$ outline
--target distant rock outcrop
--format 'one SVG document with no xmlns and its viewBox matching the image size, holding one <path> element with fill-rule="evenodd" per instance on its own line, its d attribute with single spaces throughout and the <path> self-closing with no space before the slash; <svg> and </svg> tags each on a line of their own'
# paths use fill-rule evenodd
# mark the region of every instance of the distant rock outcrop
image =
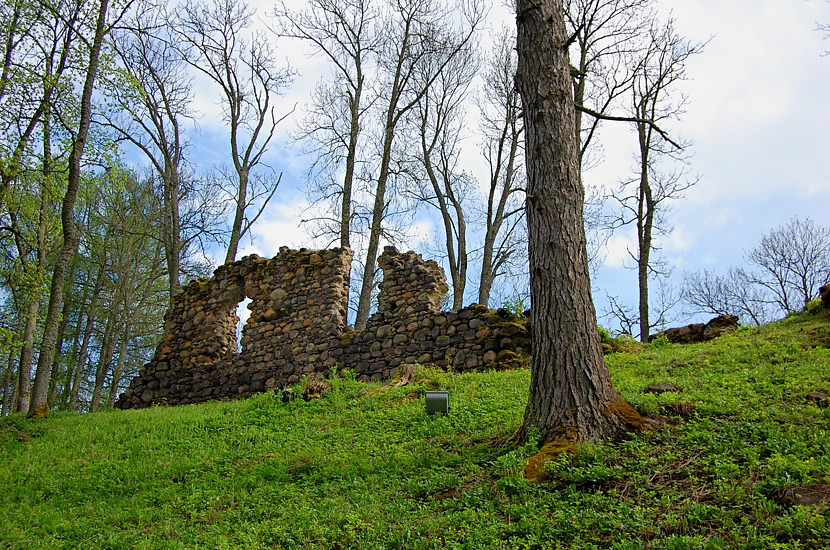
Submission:
<svg viewBox="0 0 830 550">
<path fill-rule="evenodd" d="M 830 309 L 830 283 L 828 283 L 819 288 L 820 295 L 822 304 L 825 308 Z"/>
<path fill-rule="evenodd" d="M 707 323 L 691 324 L 683 327 L 671 328 L 663 332 L 650 336 L 648 341 L 651 341 L 664 334 L 668 341 L 672 343 L 694 343 L 708 341 L 724 334 L 738 328 L 738 317 L 730 315 L 722 315 L 712 319 Z"/>
</svg>

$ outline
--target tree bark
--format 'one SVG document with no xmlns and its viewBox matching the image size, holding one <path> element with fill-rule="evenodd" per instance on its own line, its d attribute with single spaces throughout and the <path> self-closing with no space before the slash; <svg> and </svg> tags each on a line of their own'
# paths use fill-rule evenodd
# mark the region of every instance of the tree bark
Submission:
<svg viewBox="0 0 830 550">
<path fill-rule="evenodd" d="M 644 420 L 620 395 L 612 385 L 609 372 L 602 355 L 594 305 L 591 296 L 582 208 L 584 191 L 581 182 L 578 140 L 575 133 L 575 113 L 562 5 L 562 0 L 518 0 L 517 5 L 517 47 L 519 63 L 516 81 L 524 106 L 528 181 L 527 209 L 532 311 L 532 374 L 530 394 L 520 435 L 524 440 L 532 428 L 538 429 L 540 441 L 595 442 L 620 436 L 626 432 L 643 426 Z"/>
<path fill-rule="evenodd" d="M 649 280 L 650 254 L 652 247 L 652 236 L 655 205 L 652 191 L 649 180 L 649 157 L 651 138 L 651 132 L 644 123 L 638 123 L 638 129 L 641 167 L 639 191 L 637 228 L 638 240 L 638 253 L 637 262 L 638 275 L 640 342 L 648 343 L 650 329 L 649 308 Z M 646 115 L 644 111 L 639 115 Z"/>
<path fill-rule="evenodd" d="M 62 205 L 61 216 L 63 235 L 63 245 L 55 265 L 50 291 L 50 298 L 32 394 L 32 399 L 28 413 L 28 417 L 43 417 L 49 412 L 48 393 L 52 362 L 55 353 L 66 272 L 77 250 L 78 237 L 74 216 L 74 208 L 81 181 L 81 160 L 85 147 L 90 123 L 92 94 L 99 63 L 99 58 L 106 30 L 108 0 L 101 0 L 98 11 L 94 38 L 89 55 L 85 80 L 80 105 L 80 119 L 77 133 L 75 137 L 69 159 L 67 186 Z"/>
<path fill-rule="evenodd" d="M 3 393 L 2 410 L 0 410 L 0 416 L 5 417 L 10 413 L 13 402 L 13 397 L 11 389 L 11 381 L 13 377 L 15 364 L 14 363 L 14 359 L 15 355 L 14 350 L 8 350 L 8 362 L 3 381 Z"/>
<path fill-rule="evenodd" d="M 20 358 L 18 366 L 18 384 L 17 400 L 15 410 L 17 412 L 27 413 L 29 409 L 31 394 L 31 370 L 34 354 L 34 337 L 37 323 L 37 319 L 39 308 L 39 303 L 37 299 L 33 298 L 29 302 L 26 315 L 26 319 L 23 336 L 23 345 L 21 349 Z"/>
</svg>

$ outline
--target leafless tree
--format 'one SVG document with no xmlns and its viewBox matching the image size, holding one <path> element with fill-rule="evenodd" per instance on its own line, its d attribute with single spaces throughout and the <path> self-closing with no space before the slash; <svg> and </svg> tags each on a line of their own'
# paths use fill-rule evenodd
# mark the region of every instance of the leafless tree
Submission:
<svg viewBox="0 0 830 550">
<path fill-rule="evenodd" d="M 371 106 L 372 66 L 378 51 L 381 34 L 378 25 L 378 9 L 368 0 L 310 0 L 305 10 L 290 10 L 282 0 L 275 12 L 278 33 L 283 36 L 301 39 L 311 44 L 316 54 L 326 57 L 333 67 L 332 81 L 319 83 L 313 95 L 310 108 L 300 128 L 299 136 L 315 159 L 310 170 L 310 183 L 315 193 L 327 202 L 336 202 L 339 211 L 335 219 L 340 247 L 351 247 L 350 237 L 354 213 L 352 205 L 358 165 L 360 136 L 366 125 L 365 118 Z"/>
<path fill-rule="evenodd" d="M 703 313 L 715 315 L 736 315 L 743 321 L 749 320 L 757 326 L 765 324 L 771 320 L 770 297 L 763 287 L 756 285 L 750 275 L 742 268 L 730 267 L 726 275 L 719 275 L 706 269 L 697 272 L 685 273 L 681 292 L 683 301 L 691 308 L 691 313 Z"/>
<path fill-rule="evenodd" d="M 593 164 L 587 157 L 589 149 L 595 142 L 599 126 L 606 116 L 619 107 L 620 100 L 629 92 L 633 83 L 635 61 L 643 48 L 649 19 L 653 16 L 652 0 L 564 0 L 567 31 L 569 35 L 575 103 L 578 107 L 576 115 L 576 131 L 580 139 L 580 160 L 584 170 Z M 590 119 L 586 124 L 585 117 L 587 113 Z"/>
<path fill-rule="evenodd" d="M 777 307 L 786 314 L 806 308 L 807 304 L 818 296 L 818 288 L 830 281 L 830 228 L 818 225 L 808 217 L 802 220 L 795 216 L 784 225 L 774 228 L 762 236 L 761 242 L 747 253 L 747 260 L 761 271 L 753 277 L 754 282 L 765 288 L 770 292 Z"/>
<path fill-rule="evenodd" d="M 110 74 L 108 90 L 112 107 L 103 113 L 107 125 L 115 130 L 120 139 L 129 142 L 143 153 L 152 166 L 160 182 L 161 200 L 160 225 L 168 276 L 170 300 L 180 292 L 182 241 L 180 202 L 182 195 L 181 179 L 185 171 L 185 152 L 187 145 L 182 124 L 193 117 L 191 107 L 193 98 L 192 79 L 188 72 L 188 66 L 178 51 L 172 46 L 165 7 L 146 1 L 137 9 L 134 20 L 113 37 L 113 48 L 120 63 L 120 70 Z"/>
<path fill-rule="evenodd" d="M 675 310 L 683 298 L 667 278 L 659 278 L 653 296 L 649 304 L 649 335 L 665 330 L 676 318 Z M 626 335 L 633 336 L 640 334 L 641 328 L 639 309 L 630 305 L 619 297 L 606 293 L 607 306 L 602 317 L 614 324 L 608 326 L 615 332 Z M 618 329 L 612 329 L 615 324 Z"/>
<path fill-rule="evenodd" d="M 174 25 L 176 35 L 185 46 L 183 53 L 188 63 L 215 83 L 221 90 L 223 117 L 229 128 L 229 142 L 234 174 L 233 183 L 225 191 L 233 197 L 234 214 L 228 242 L 225 264 L 235 260 L 240 239 L 248 232 L 276 191 L 281 175 L 275 176 L 270 169 L 267 177 L 255 178 L 253 172 L 259 168 L 265 168 L 263 157 L 279 123 L 286 115 L 277 118 L 274 100 L 292 81 L 294 71 L 289 67 L 281 67 L 276 64 L 274 46 L 263 33 L 252 31 L 254 12 L 243 0 L 210 0 L 210 3 L 188 0 L 178 10 Z M 253 204 L 260 201 L 259 209 L 251 216 L 250 211 Z"/>
<path fill-rule="evenodd" d="M 363 328 L 368 320 L 375 272 L 373 268 L 384 229 L 383 223 L 388 214 L 389 199 L 386 188 L 394 181 L 394 164 L 395 139 L 401 122 L 418 103 L 452 60 L 469 45 L 483 16 L 482 8 L 477 2 L 463 6 L 461 13 L 462 20 L 457 28 L 453 23 L 458 21 L 458 11 L 435 0 L 393 0 L 388 3 L 382 19 L 383 39 L 378 58 L 379 84 L 378 92 L 382 100 L 377 103 L 379 124 L 378 133 L 378 150 L 373 179 L 374 189 L 365 266 L 354 328 Z M 424 65 L 433 67 L 432 75 L 427 73 Z"/>
<path fill-rule="evenodd" d="M 651 40 L 645 53 L 635 70 L 635 79 L 631 91 L 631 117 L 634 121 L 638 139 L 637 168 L 639 174 L 631 180 L 624 181 L 614 198 L 620 205 L 620 215 L 613 221 L 614 228 L 632 224 L 636 226 L 637 250 L 629 252 L 635 262 L 638 276 L 640 340 L 647 343 L 651 326 L 649 320 L 649 276 L 667 275 L 661 263 L 651 256 L 656 247 L 654 241 L 656 235 L 670 233 L 671 229 L 665 217 L 669 201 L 678 199 L 698 180 L 687 177 L 687 143 L 682 147 L 674 140 L 667 140 L 664 133 L 660 132 L 655 125 L 678 119 L 682 113 L 686 98 L 676 92 L 676 85 L 686 78 L 686 61 L 700 51 L 703 45 L 689 43 L 676 33 L 673 22 L 669 21 L 663 26 L 656 26 L 651 29 Z M 667 162 L 675 162 L 667 169 L 662 166 Z"/>
<path fill-rule="evenodd" d="M 439 71 L 437 67 L 426 65 L 422 77 L 428 79 L 437 71 L 438 76 L 417 104 L 412 113 L 412 141 L 419 143 L 414 187 L 417 200 L 436 208 L 441 215 L 444 231 L 444 246 L 452 283 L 453 298 L 452 309 L 458 310 L 462 308 L 467 279 L 468 258 L 467 241 L 467 199 L 472 195 L 474 184 L 470 175 L 462 171 L 459 165 L 465 118 L 464 108 L 472 81 L 478 70 L 478 58 L 476 49 L 468 48 L 462 50 Z M 439 63 L 444 62 L 440 57 L 433 61 Z"/>
<path fill-rule="evenodd" d="M 520 96 L 515 84 L 517 61 L 515 46 L 516 40 L 515 33 L 503 28 L 497 35 L 483 75 L 484 84 L 478 103 L 481 116 L 481 128 L 484 138 L 481 146 L 483 155 L 489 169 L 489 177 L 484 218 L 485 231 L 482 252 L 481 277 L 478 292 L 478 302 L 485 305 L 489 303 L 494 281 L 510 267 L 509 262 L 516 257 L 520 246 L 524 244 L 524 210 L 523 197 L 525 182 L 524 165 L 522 161 L 524 131 Z"/>
</svg>

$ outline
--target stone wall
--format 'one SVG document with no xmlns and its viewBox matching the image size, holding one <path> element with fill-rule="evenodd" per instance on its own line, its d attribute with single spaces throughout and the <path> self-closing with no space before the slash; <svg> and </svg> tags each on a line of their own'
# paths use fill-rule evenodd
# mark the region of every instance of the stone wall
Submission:
<svg viewBox="0 0 830 550">
<path fill-rule="evenodd" d="M 165 317 L 164 333 L 153 358 L 144 367 L 115 405 L 120 408 L 138 408 L 156 404 L 182 404 L 243 396 L 299 381 L 303 377 L 330 377 L 332 368 L 354 370 L 361 381 L 389 379 L 401 365 L 417 363 L 461 371 L 516 365 L 520 356 L 530 351 L 526 322 L 500 310 L 496 312 L 475 304 L 455 313 L 440 311 L 448 289 L 442 267 L 412 252 L 402 253 L 388 246 L 378 261 L 384 275 L 378 299 L 378 310 L 369 320 L 366 330 L 356 331 L 345 325 L 351 252 L 348 248 L 317 251 L 282 249 L 272 260 L 250 255 L 237 262 L 219 267 L 212 278 L 196 280 L 186 285 Z M 243 329 L 240 352 L 236 346 L 237 304 L 247 297 L 251 314 Z"/>
</svg>

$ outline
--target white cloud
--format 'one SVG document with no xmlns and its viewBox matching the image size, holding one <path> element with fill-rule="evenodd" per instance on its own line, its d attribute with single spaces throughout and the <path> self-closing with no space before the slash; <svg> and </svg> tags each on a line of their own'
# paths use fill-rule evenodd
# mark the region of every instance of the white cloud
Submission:
<svg viewBox="0 0 830 550">
<path fill-rule="evenodd" d="M 603 265 L 612 268 L 622 268 L 627 266 L 631 261 L 630 251 L 636 250 L 637 245 L 635 239 L 628 235 L 620 233 L 617 233 L 610 238 L 606 245 L 606 255 L 604 259 Z"/>
</svg>

